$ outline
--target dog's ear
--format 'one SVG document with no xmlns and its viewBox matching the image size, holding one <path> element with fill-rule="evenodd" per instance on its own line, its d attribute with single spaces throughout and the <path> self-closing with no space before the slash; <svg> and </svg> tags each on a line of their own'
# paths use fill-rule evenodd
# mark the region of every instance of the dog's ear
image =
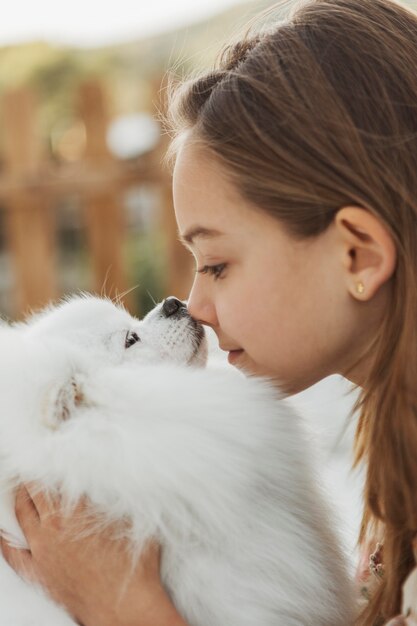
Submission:
<svg viewBox="0 0 417 626">
<path fill-rule="evenodd" d="M 45 394 L 42 409 L 42 421 L 44 425 L 53 430 L 56 430 L 64 422 L 73 417 L 79 407 L 85 404 L 85 400 L 81 383 L 74 375 L 63 385 L 56 385 L 48 389 Z"/>
</svg>

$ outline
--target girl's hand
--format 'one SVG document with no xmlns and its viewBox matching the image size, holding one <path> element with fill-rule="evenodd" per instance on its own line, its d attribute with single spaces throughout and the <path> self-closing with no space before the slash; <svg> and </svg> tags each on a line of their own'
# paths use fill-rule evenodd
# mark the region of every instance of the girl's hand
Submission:
<svg viewBox="0 0 417 626">
<path fill-rule="evenodd" d="M 79 533 L 84 529 L 80 525 L 80 514 L 86 507 L 81 503 L 70 517 L 64 517 L 57 502 L 53 501 L 27 484 L 19 488 L 16 497 L 16 516 L 28 543 L 29 550 L 11 548 L 2 537 L 0 543 L 4 557 L 13 569 L 24 578 L 39 583 L 44 586 L 54 600 L 65 607 L 72 617 L 83 626 L 169 626 L 186 626 L 174 608 L 161 583 L 159 574 L 160 550 L 156 544 L 150 544 L 133 571 L 125 541 L 112 539 L 109 529 L 93 534 Z"/>
</svg>

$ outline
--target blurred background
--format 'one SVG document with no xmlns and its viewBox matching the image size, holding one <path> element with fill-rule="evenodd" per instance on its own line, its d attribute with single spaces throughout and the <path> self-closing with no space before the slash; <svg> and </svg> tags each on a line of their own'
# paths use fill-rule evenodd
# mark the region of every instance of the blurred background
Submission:
<svg viewBox="0 0 417 626">
<path fill-rule="evenodd" d="M 157 300 L 172 294 L 185 299 L 192 281 L 192 257 L 178 244 L 172 204 L 170 172 L 161 164 L 168 140 L 162 133 L 159 118 L 163 111 L 167 73 L 173 70 L 179 75 L 210 66 L 223 43 L 272 2 L 240 2 L 236 0 L 179 0 L 173 3 L 168 0 L 141 1 L 119 0 L 116 4 L 104 5 L 95 0 L 76 0 L 67 5 L 46 0 L 31 3 L 16 0 L 0 23 L 0 315 L 14 320 L 67 293 L 84 290 L 121 298 L 132 312 L 143 316 Z"/>
</svg>

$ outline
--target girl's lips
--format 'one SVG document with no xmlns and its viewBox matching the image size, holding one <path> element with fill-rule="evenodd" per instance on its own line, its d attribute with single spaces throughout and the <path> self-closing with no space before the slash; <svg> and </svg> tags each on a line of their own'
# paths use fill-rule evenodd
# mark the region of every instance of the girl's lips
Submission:
<svg viewBox="0 0 417 626">
<path fill-rule="evenodd" d="M 230 351 L 228 355 L 228 362 L 230 363 L 234 363 L 240 356 L 244 351 L 242 350 L 232 350 L 234 351 Z"/>
</svg>

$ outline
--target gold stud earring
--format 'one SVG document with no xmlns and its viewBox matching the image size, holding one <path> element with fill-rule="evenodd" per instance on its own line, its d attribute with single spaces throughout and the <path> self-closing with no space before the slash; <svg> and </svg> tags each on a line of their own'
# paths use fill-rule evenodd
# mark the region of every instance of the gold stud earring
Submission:
<svg viewBox="0 0 417 626">
<path fill-rule="evenodd" d="M 360 280 L 356 285 L 356 290 L 358 294 L 363 294 L 365 287 L 364 289 L 364 284 Z"/>
</svg>

